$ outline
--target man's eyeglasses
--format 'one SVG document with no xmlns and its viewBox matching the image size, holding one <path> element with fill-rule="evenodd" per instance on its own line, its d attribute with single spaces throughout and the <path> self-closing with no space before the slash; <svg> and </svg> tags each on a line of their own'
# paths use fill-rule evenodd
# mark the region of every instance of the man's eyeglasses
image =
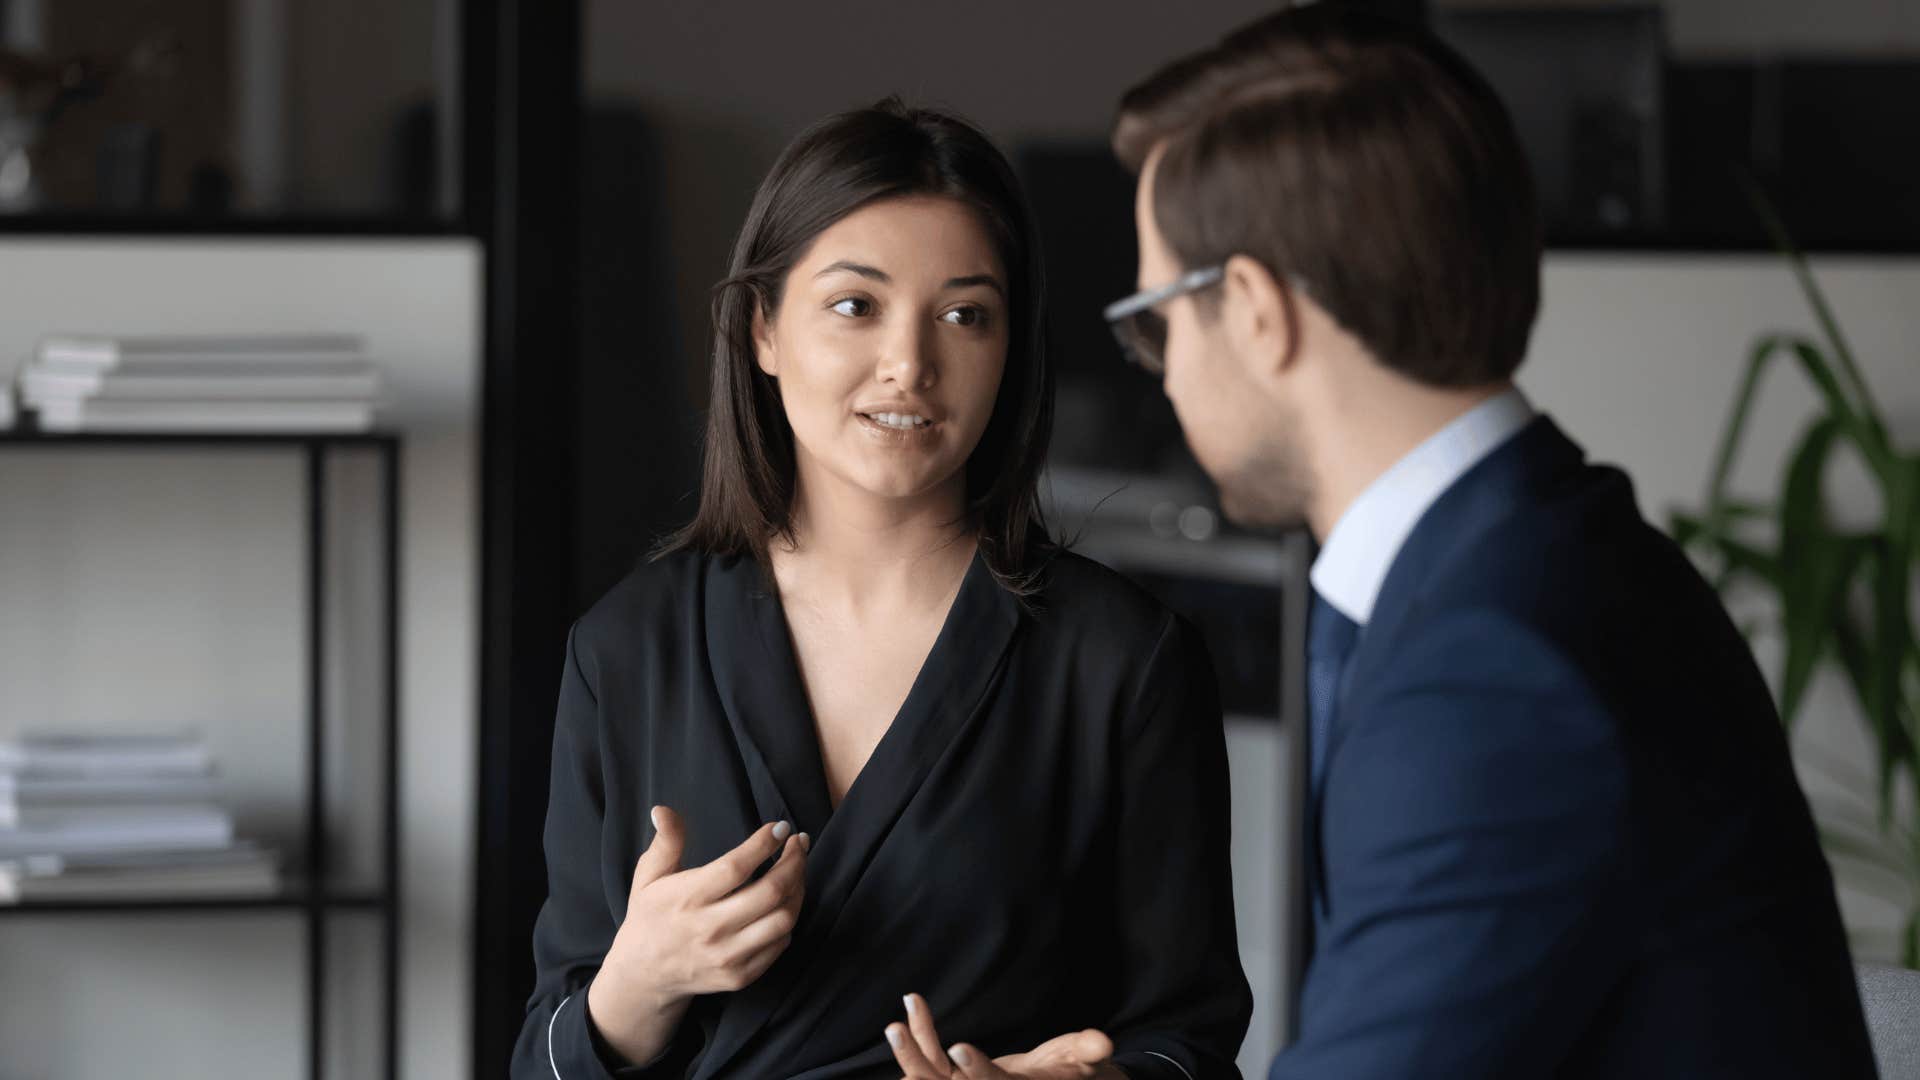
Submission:
<svg viewBox="0 0 1920 1080">
<path fill-rule="evenodd" d="M 1123 351 L 1130 360 L 1157 376 L 1165 373 L 1164 354 L 1167 337 L 1167 321 L 1157 308 L 1168 301 L 1220 283 L 1224 276 L 1224 266 L 1213 266 L 1186 273 L 1168 285 L 1139 292 L 1108 305 L 1103 313 Z"/>
</svg>

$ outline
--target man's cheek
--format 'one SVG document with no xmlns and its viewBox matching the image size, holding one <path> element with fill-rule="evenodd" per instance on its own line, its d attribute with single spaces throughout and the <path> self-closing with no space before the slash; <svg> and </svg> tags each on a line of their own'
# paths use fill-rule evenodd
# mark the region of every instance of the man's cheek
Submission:
<svg viewBox="0 0 1920 1080">
<path fill-rule="evenodd" d="M 1170 348 L 1168 353 L 1164 387 L 1176 413 L 1183 421 L 1197 423 L 1204 420 L 1207 406 L 1204 379 L 1195 358 Z"/>
<path fill-rule="evenodd" d="M 1177 361 L 1169 357 L 1163 384 L 1163 389 L 1176 415 L 1184 421 L 1188 419 L 1189 411 L 1183 372 Z"/>
</svg>

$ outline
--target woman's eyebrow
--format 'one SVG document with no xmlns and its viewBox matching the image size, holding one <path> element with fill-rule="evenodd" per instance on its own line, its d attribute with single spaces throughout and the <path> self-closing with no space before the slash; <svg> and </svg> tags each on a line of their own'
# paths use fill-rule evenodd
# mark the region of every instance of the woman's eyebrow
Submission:
<svg viewBox="0 0 1920 1080">
<path fill-rule="evenodd" d="M 847 272 L 885 284 L 892 284 L 893 278 L 884 271 L 871 265 L 849 260 L 839 260 L 816 272 L 815 279 L 839 272 Z M 951 289 L 974 286 L 989 287 L 1005 298 L 1005 288 L 994 274 L 985 273 L 954 277 L 944 282 L 943 289 Z"/>
<path fill-rule="evenodd" d="M 973 286 L 987 286 L 1005 298 L 1005 290 L 998 278 L 991 274 L 976 274 L 949 279 L 944 285 L 944 289 L 950 289 Z"/>
<path fill-rule="evenodd" d="M 836 272 L 850 272 L 882 283 L 891 284 L 893 279 L 885 272 L 873 266 L 848 260 L 839 260 L 829 265 L 813 275 L 817 278 Z"/>
</svg>

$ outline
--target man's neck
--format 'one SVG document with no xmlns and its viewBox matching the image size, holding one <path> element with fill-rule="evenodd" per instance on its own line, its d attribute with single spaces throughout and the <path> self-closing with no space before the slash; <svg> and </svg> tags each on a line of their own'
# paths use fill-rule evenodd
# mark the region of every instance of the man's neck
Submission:
<svg viewBox="0 0 1920 1080">
<path fill-rule="evenodd" d="M 1388 372 L 1375 372 L 1343 387 L 1309 433 L 1315 489 L 1307 510 L 1308 524 L 1316 540 L 1323 543 L 1357 498 L 1411 451 L 1481 404 L 1513 388 L 1509 381 L 1466 389 L 1445 389 L 1422 386 Z"/>
</svg>

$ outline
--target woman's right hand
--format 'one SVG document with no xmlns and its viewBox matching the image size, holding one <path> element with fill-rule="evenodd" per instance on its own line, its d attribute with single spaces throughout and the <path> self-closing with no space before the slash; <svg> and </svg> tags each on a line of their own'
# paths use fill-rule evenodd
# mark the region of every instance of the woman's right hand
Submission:
<svg viewBox="0 0 1920 1080">
<path fill-rule="evenodd" d="M 631 1063 L 647 1064 L 664 1052 L 694 995 L 741 990 L 759 978 L 787 947 L 804 899 L 806 857 L 811 841 L 805 834 L 793 835 L 786 821 L 765 825 L 736 848 L 701 868 L 680 870 L 685 831 L 678 814 L 663 805 L 651 811 L 657 835 L 636 865 L 626 915 L 588 992 L 587 1005 L 592 1022 L 606 1042 Z M 779 860 L 759 881 L 750 881 L 755 870 L 778 852 Z"/>
</svg>

